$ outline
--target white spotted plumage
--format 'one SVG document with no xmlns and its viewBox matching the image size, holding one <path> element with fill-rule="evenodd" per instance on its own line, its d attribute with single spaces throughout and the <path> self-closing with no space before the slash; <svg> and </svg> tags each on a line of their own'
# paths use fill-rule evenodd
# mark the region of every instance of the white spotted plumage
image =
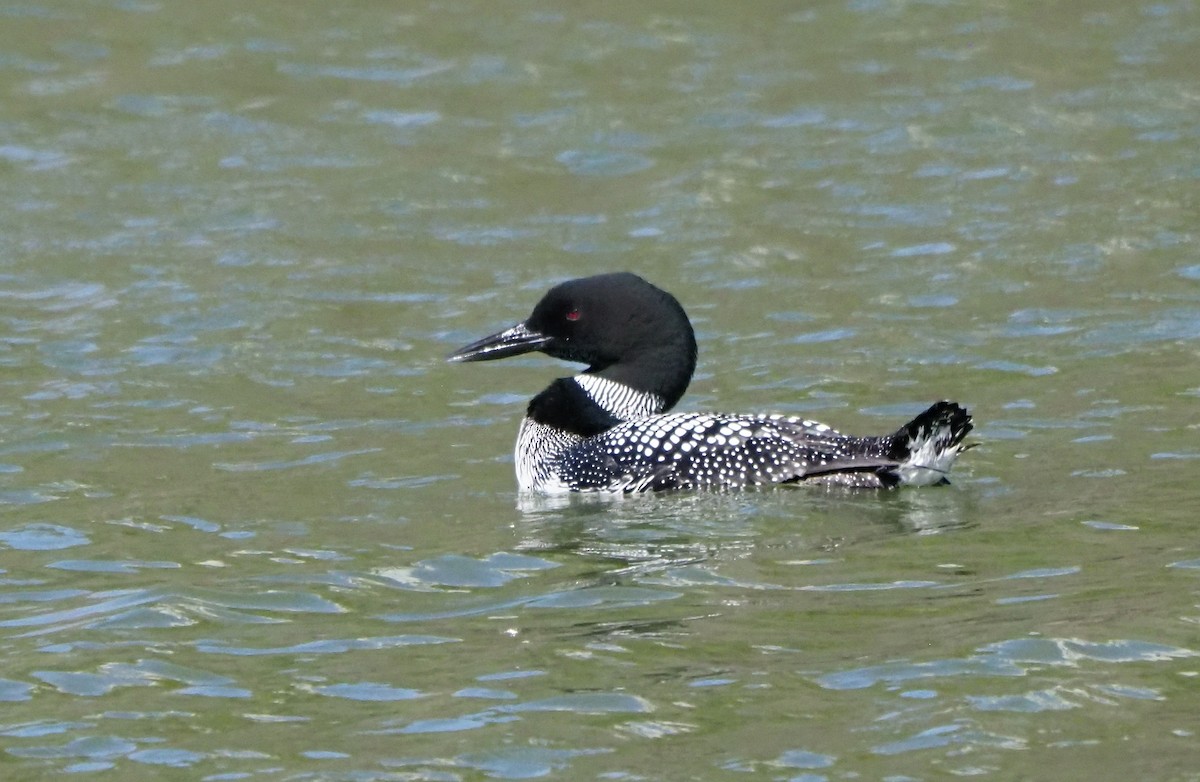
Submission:
<svg viewBox="0 0 1200 782">
<path fill-rule="evenodd" d="M 522 423 L 514 453 L 520 489 L 548 493 L 575 491 L 625 492 L 677 488 L 730 489 L 762 484 L 804 480 L 862 487 L 882 487 L 902 482 L 925 483 L 942 478 L 944 463 L 958 453 L 943 455 L 945 443 L 932 436 L 923 437 L 909 459 L 898 467 L 891 453 L 895 436 L 861 438 L 844 435 L 819 422 L 775 414 L 725 414 L 678 412 L 652 415 L 635 415 L 590 438 L 573 435 L 527 418 Z M 574 378 L 596 403 L 617 417 L 654 406 L 653 395 L 641 394 L 610 380 L 581 375 Z M 901 471 L 892 479 L 873 470 L 890 466 Z"/>
</svg>

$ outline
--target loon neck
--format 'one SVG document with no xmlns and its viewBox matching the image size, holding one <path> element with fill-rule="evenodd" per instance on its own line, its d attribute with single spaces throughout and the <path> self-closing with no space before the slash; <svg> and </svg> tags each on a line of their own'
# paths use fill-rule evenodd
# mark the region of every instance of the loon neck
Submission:
<svg viewBox="0 0 1200 782">
<path fill-rule="evenodd" d="M 624 421 L 655 415 L 666 411 L 667 405 L 663 398 L 650 392 L 642 391 L 596 374 L 583 373 L 574 377 L 557 379 L 530 401 L 527 414 L 530 419 L 560 431 L 586 438 L 600 433 Z"/>
<path fill-rule="evenodd" d="M 596 405 L 617 419 L 628 420 L 658 414 L 665 411 L 666 404 L 663 398 L 650 392 L 639 391 L 631 387 L 599 375 L 583 373 L 572 378 Z"/>
<path fill-rule="evenodd" d="M 694 372 L 698 350 L 689 325 L 683 333 L 615 362 L 604 365 L 594 365 L 579 377 L 604 381 L 628 390 L 630 394 L 646 397 L 652 396 L 661 402 L 661 407 L 653 412 L 663 412 L 673 407 L 686 391 Z"/>
<path fill-rule="evenodd" d="M 596 435 L 621 422 L 620 418 L 604 408 L 573 378 L 558 378 L 530 401 L 527 411 L 527 418 L 553 429 L 584 438 Z"/>
</svg>

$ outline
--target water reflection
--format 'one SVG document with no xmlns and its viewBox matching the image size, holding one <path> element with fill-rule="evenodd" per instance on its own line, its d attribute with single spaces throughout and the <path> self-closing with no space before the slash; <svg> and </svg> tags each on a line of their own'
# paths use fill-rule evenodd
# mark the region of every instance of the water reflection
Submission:
<svg viewBox="0 0 1200 782">
<path fill-rule="evenodd" d="M 559 495 L 517 494 L 517 509 L 522 513 L 524 534 L 523 547 L 532 550 L 574 546 L 590 534 L 608 538 L 637 537 L 646 540 L 675 536 L 688 539 L 705 538 L 721 539 L 724 546 L 755 533 L 755 520 L 781 513 L 795 517 L 798 530 L 813 515 L 841 516 L 897 533 L 929 534 L 962 528 L 978 521 L 969 521 L 970 494 L 952 487 L 938 487 L 925 491 L 849 490 L 841 487 L 799 486 L 724 493 L 689 492 L 646 495 L 563 494 Z"/>
</svg>

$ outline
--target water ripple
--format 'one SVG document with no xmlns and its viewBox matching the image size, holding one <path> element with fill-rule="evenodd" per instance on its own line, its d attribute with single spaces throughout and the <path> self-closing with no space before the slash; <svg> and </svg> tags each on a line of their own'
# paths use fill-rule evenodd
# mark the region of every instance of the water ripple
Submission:
<svg viewBox="0 0 1200 782">
<path fill-rule="evenodd" d="M 953 676 L 1024 676 L 1032 669 L 1044 665 L 1076 666 L 1085 661 L 1118 662 L 1162 661 L 1197 656 L 1197 652 L 1188 649 L 1135 640 L 1120 640 L 1105 642 L 1090 642 L 1077 639 L 1018 639 L 991 644 L 962 659 L 948 659 L 925 662 L 899 662 L 832 673 L 818 677 L 817 682 L 823 687 L 834 690 L 867 688 L 882 683 L 894 687 L 910 681 Z"/>
<path fill-rule="evenodd" d="M 460 642 L 457 638 L 421 635 L 400 635 L 379 637 L 344 639 L 329 639 L 300 643 L 288 646 L 276 647 L 253 647 L 235 646 L 217 641 L 204 641 L 196 644 L 197 650 L 206 653 L 247 657 L 283 655 L 336 654 L 357 650 L 373 650 L 404 647 L 418 645 L 443 644 Z"/>
<path fill-rule="evenodd" d="M 34 686 L 28 683 L 6 679 L 0 679 L 0 701 L 26 701 L 31 699 Z M 2 735 L 21 735 L 5 730 Z"/>
<path fill-rule="evenodd" d="M 333 451 L 315 454 L 295 460 L 270 460 L 255 462 L 219 462 L 214 464 L 214 468 L 230 472 L 251 472 L 284 470 L 339 461 L 350 456 L 355 456 L 380 452 L 381 448 L 368 448 L 359 450 L 343 451 Z"/>
<path fill-rule="evenodd" d="M 38 523 L 0 532 L 0 542 L 14 549 L 23 550 L 54 550 L 86 545 L 91 542 L 88 537 L 76 529 L 62 525 Z"/>
<path fill-rule="evenodd" d="M 354 81 L 377 82 L 385 82 L 400 86 L 405 86 L 451 70 L 455 67 L 453 63 L 435 61 L 431 61 L 426 64 L 409 68 L 378 66 L 347 66 L 281 62 L 278 66 L 278 70 L 285 75 L 307 78 L 329 78 Z"/>
<path fill-rule="evenodd" d="M 415 689 L 403 688 L 398 688 L 385 683 L 373 682 L 355 682 L 316 686 L 312 687 L 311 691 L 317 694 L 333 697 L 362 701 L 387 701 L 410 700 L 427 697 L 427 693 Z"/>
<path fill-rule="evenodd" d="M 1025 749 L 1029 746 L 1027 740 L 1021 737 L 987 732 L 973 729 L 963 722 L 926 729 L 906 739 L 875 746 L 870 751 L 882 755 L 895 755 L 915 751 L 954 746 L 977 747 L 991 747 L 1007 749 Z"/>
</svg>

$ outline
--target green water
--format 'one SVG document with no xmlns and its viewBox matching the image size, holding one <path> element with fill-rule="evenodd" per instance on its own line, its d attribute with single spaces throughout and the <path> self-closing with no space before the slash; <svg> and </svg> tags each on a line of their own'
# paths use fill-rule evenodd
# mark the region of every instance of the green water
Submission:
<svg viewBox="0 0 1200 782">
<path fill-rule="evenodd" d="M 1194 61 L 1200 34 L 1196 3 L 658 3 L 585 7 L 520 4 L 34 2 L 0 6 L 0 776 L 226 780 L 725 779 L 1199 779 L 1200 563 L 1196 495 L 1200 263 L 1195 252 L 1200 120 Z M 801 413 L 855 433 L 887 432 L 938 397 L 970 405 L 978 426 L 951 487 L 880 494 L 801 490 L 534 503 L 516 497 L 510 452 L 525 399 L 570 368 L 540 356 L 465 367 L 443 362 L 450 350 L 521 319 L 550 283 L 614 268 L 635 271 L 677 295 L 697 325 L 702 363 L 682 408 Z"/>
</svg>

